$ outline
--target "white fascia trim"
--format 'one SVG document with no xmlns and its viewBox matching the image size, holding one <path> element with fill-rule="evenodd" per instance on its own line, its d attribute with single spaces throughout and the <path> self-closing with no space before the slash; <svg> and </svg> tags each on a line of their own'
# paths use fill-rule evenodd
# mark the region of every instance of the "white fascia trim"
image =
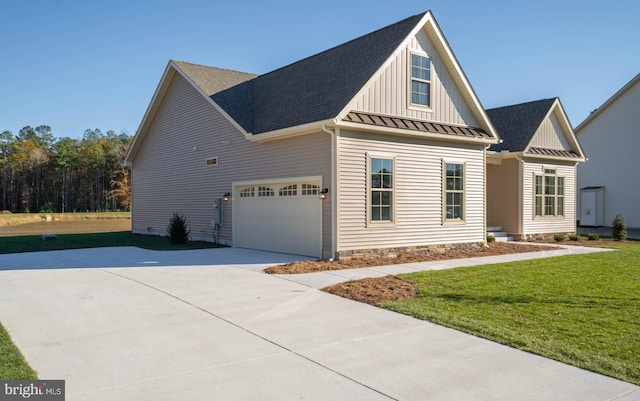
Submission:
<svg viewBox="0 0 640 401">
<path fill-rule="evenodd" d="M 440 28 L 435 18 L 429 10 L 427 21 L 431 22 L 430 26 L 433 30 L 446 54 L 448 60 L 454 68 L 456 74 L 458 79 L 464 86 L 468 95 L 481 119 L 485 129 L 498 140 L 501 140 L 495 128 L 486 113 L 467 77 L 457 59 Z"/>
<path fill-rule="evenodd" d="M 640 81 L 640 73 L 639 73 L 607 100 L 599 107 L 594 111 L 581 123 L 575 128 L 576 135 L 579 135 L 580 131 L 587 125 L 614 103 L 636 84 Z"/>
<path fill-rule="evenodd" d="M 322 185 L 323 176 L 320 175 L 316 176 L 290 177 L 283 178 L 267 179 L 254 180 L 232 181 L 232 187 L 251 185 L 274 184 L 279 184 L 299 182 L 305 181 L 318 183 Z"/>
<path fill-rule="evenodd" d="M 561 123 L 563 124 L 566 131 L 564 132 L 568 133 L 569 138 L 568 138 L 574 149 L 578 151 L 579 155 L 584 159 L 586 158 L 585 154 L 578 140 L 575 132 L 571 125 L 567 115 L 562 104 L 557 97 L 553 105 L 552 110 L 557 109 L 561 117 Z"/>
<path fill-rule="evenodd" d="M 481 144 L 495 144 L 499 141 L 497 138 L 493 139 L 485 139 L 461 137 L 450 135 L 446 135 L 419 131 L 415 131 L 389 127 L 382 127 L 371 125 L 364 125 L 362 124 L 342 121 L 336 126 L 343 129 L 349 129 L 361 132 L 371 132 L 389 135 L 431 139 L 438 141 L 451 142 Z"/>
<path fill-rule="evenodd" d="M 323 126 L 334 126 L 336 122 L 333 118 L 328 120 L 320 121 L 294 126 L 259 134 L 249 134 L 247 139 L 253 142 L 265 142 L 273 140 L 298 136 L 322 131 Z"/>
<path fill-rule="evenodd" d="M 168 88 L 168 84 L 175 74 L 175 68 L 171 60 L 166 66 L 160 81 L 154 93 L 136 132 L 134 139 L 124 159 L 124 166 L 131 167 L 133 163 L 133 158 L 137 152 L 147 127 L 155 114 L 159 106 L 160 99 L 164 96 Z"/>
</svg>

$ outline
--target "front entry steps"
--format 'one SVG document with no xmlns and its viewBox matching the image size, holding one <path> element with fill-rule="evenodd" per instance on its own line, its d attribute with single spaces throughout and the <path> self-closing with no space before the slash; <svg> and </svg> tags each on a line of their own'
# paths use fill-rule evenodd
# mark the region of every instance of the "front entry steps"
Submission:
<svg viewBox="0 0 640 401">
<path fill-rule="evenodd" d="M 487 227 L 487 236 L 492 234 L 496 242 L 511 242 L 514 240 L 513 237 L 508 236 L 508 233 L 503 231 L 501 227 Z"/>
</svg>

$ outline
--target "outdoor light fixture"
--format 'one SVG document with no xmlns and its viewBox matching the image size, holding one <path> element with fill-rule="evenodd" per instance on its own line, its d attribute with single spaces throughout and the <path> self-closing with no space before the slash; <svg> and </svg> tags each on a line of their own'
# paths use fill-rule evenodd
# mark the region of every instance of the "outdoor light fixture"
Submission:
<svg viewBox="0 0 640 401">
<path fill-rule="evenodd" d="M 231 193 L 228 192 L 223 195 L 223 200 L 225 201 L 229 201 L 231 196 Z"/>
<path fill-rule="evenodd" d="M 324 188 L 321 192 L 320 190 L 320 197 L 321 199 L 325 199 L 327 194 L 329 193 L 329 189 L 328 188 Z"/>
</svg>

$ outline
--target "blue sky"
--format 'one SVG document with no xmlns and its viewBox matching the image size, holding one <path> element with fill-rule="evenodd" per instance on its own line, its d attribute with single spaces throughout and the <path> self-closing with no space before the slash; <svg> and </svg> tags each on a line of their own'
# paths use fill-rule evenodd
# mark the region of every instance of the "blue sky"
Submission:
<svg viewBox="0 0 640 401">
<path fill-rule="evenodd" d="M 280 67 L 426 10 L 432 11 L 484 107 L 489 108 L 559 95 L 573 126 L 578 124 L 640 71 L 640 2 L 628 0 L 592 1 L 547 0 L 527 1 L 472 1 L 438 0 L 433 1 L 377 0 L 269 1 L 167 0 L 0 0 L 1 29 L 0 42 L 0 129 L 16 133 L 25 125 L 50 125 L 56 137 L 80 137 L 87 128 L 135 133 L 168 61 L 173 59 L 261 74 Z"/>
</svg>

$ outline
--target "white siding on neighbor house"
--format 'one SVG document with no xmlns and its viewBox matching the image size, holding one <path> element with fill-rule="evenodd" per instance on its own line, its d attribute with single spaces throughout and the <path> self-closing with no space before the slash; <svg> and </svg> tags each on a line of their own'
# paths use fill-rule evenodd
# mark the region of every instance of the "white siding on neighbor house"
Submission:
<svg viewBox="0 0 640 401">
<path fill-rule="evenodd" d="M 133 161 L 132 174 L 133 232 L 163 235 L 171 214 L 175 211 L 184 213 L 191 223 L 191 233 L 194 239 L 213 240 L 213 230 L 210 223 L 214 215 L 214 199 L 222 197 L 225 192 L 232 192 L 232 182 L 239 181 L 274 179 L 305 176 L 322 176 L 324 187 L 331 183 L 330 166 L 330 135 L 323 133 L 311 134 L 264 143 L 251 143 L 179 74 L 175 74 Z M 323 250 L 328 254 L 331 249 L 331 200 L 328 196 L 323 202 Z M 232 239 L 232 201 L 224 202 L 224 224 L 221 228 L 220 238 L 229 245 Z M 218 157 L 218 166 L 206 166 L 206 159 Z"/>
<path fill-rule="evenodd" d="M 338 141 L 339 200 L 338 219 L 338 251 L 362 249 L 415 246 L 435 244 L 480 242 L 485 240 L 484 213 L 484 147 L 480 145 L 456 145 L 440 142 L 346 131 L 341 131 Z M 395 157 L 395 223 L 390 225 L 367 224 L 367 161 L 369 152 Z M 443 222 L 443 210 L 442 161 L 465 163 L 465 222 Z"/>
<path fill-rule="evenodd" d="M 588 161 L 579 165 L 578 170 L 578 188 L 604 186 L 605 190 L 604 211 L 604 222 L 605 226 L 610 226 L 617 213 L 622 214 L 628 227 L 640 227 L 640 174 L 638 174 L 638 152 L 640 148 L 640 129 L 637 121 L 640 108 L 640 81 L 638 81 L 585 126 L 581 127 L 578 132 L 578 138 L 585 153 Z"/>
<path fill-rule="evenodd" d="M 573 150 L 569 144 L 554 112 L 549 117 L 545 119 L 536 132 L 531 141 L 531 146 L 544 148 L 564 150 Z"/>
<path fill-rule="evenodd" d="M 350 103 L 350 110 L 354 110 L 389 115 L 468 126 L 478 126 L 477 122 L 465 101 L 461 93 L 440 56 L 431 42 L 426 31 L 422 29 L 412 38 L 407 46 L 396 53 L 394 58 L 390 64 L 364 88 L 362 92 Z M 416 51 L 420 54 L 426 53 L 431 59 L 432 64 L 431 77 L 431 109 L 410 105 L 410 71 L 409 64 L 411 51 Z"/>
<path fill-rule="evenodd" d="M 522 218 L 523 222 L 523 234 L 564 233 L 575 232 L 576 228 L 576 166 L 572 164 L 548 163 L 543 162 L 525 161 L 522 167 L 523 210 L 523 214 Z M 535 175 L 542 175 L 545 169 L 555 169 L 558 176 L 564 177 L 564 189 L 565 194 L 564 203 L 564 217 L 557 217 L 534 216 L 535 212 L 534 187 Z"/>
<path fill-rule="evenodd" d="M 500 165 L 487 164 L 487 226 L 492 227 L 501 227 L 502 230 L 510 234 L 520 234 L 519 221 L 519 205 L 520 201 L 519 190 L 520 164 L 518 160 L 514 158 L 512 159 L 504 159 Z"/>
</svg>

